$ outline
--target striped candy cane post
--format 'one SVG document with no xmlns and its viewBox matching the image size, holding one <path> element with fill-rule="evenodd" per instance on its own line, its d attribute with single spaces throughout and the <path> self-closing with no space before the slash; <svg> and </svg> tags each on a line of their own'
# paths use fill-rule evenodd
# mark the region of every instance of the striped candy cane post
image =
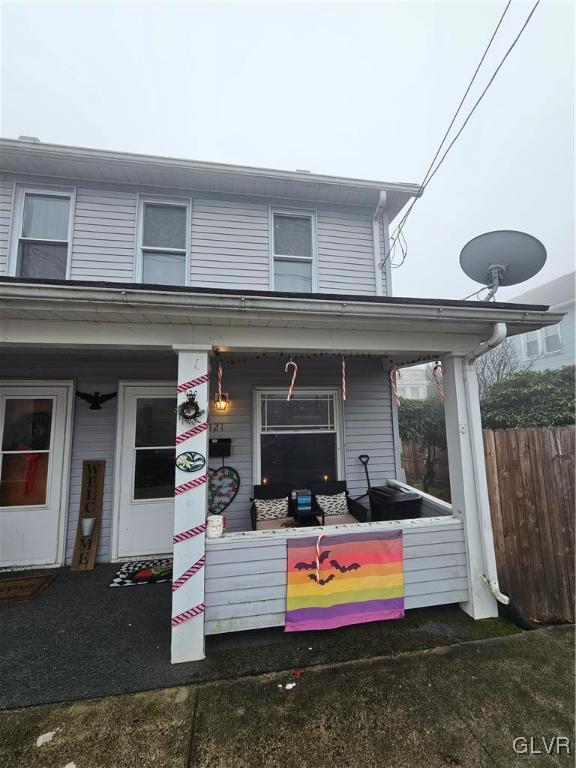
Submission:
<svg viewBox="0 0 576 768">
<path fill-rule="evenodd" d="M 176 455 L 190 451 L 201 454 L 206 460 L 205 466 L 196 472 L 191 473 L 175 468 L 174 530 L 173 539 L 173 568 L 174 578 L 172 586 L 172 663 L 198 660 L 204 658 L 204 601 L 205 539 L 207 504 L 207 492 L 209 380 L 209 366 L 208 351 L 188 349 L 178 350 L 178 404 L 183 403 L 190 392 L 194 392 L 202 414 L 200 422 L 196 425 L 184 424 L 178 419 L 176 439 Z"/>
</svg>

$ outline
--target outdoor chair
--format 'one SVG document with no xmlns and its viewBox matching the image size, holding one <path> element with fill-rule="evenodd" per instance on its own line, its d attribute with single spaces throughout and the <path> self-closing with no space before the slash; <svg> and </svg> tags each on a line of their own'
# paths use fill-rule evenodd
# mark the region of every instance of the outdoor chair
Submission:
<svg viewBox="0 0 576 768">
<path fill-rule="evenodd" d="M 269 530 L 295 526 L 296 522 L 293 513 L 293 502 L 291 498 L 292 485 L 279 483 L 278 484 L 254 485 L 254 495 L 251 499 L 250 517 L 253 530 Z M 262 500 L 280 499 L 281 498 L 288 498 L 288 516 L 285 518 L 279 518 L 267 520 L 258 520 L 257 517 L 255 499 Z"/>
<path fill-rule="evenodd" d="M 321 481 L 323 482 L 312 483 L 311 488 L 313 495 L 313 500 L 320 511 L 316 518 L 319 524 L 323 525 L 338 525 L 369 521 L 369 511 L 363 504 L 351 498 L 347 489 L 346 481 Z M 345 492 L 346 500 L 347 512 L 340 514 L 328 514 L 323 511 L 317 499 L 317 496 L 334 496 Z"/>
</svg>

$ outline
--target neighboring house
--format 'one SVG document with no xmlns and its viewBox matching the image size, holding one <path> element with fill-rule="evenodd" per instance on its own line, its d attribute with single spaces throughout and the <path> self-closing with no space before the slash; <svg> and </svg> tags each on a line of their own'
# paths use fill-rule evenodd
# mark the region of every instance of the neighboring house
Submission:
<svg viewBox="0 0 576 768">
<path fill-rule="evenodd" d="M 368 181 L 7 140 L 0 142 L 0 421 L 0 568 L 55 567 L 71 562 L 78 526 L 84 460 L 106 461 L 97 560 L 103 562 L 164 556 L 174 556 L 172 657 L 175 662 L 203 658 L 205 634 L 284 624 L 287 540 L 307 532 L 336 534 L 391 529 L 404 531 L 405 607 L 458 603 L 474 618 L 496 615 L 494 561 L 474 374 L 466 359 L 504 321 L 511 336 L 557 324 L 561 317 L 540 306 L 392 297 L 387 249 L 389 223 L 420 190 L 417 185 Z M 371 484 L 402 487 L 396 404 L 388 382 L 392 367 L 442 360 L 453 507 L 424 494 L 421 519 L 371 522 L 367 514 L 326 517 L 325 526 L 286 528 L 275 519 L 263 521 L 269 530 L 252 530 L 251 497 L 263 487 L 337 489 L 346 484 L 352 497 L 365 493 L 367 483 L 359 455 L 368 454 Z M 237 471 L 241 487 L 226 509 L 226 535 L 216 540 L 205 537 L 208 489 L 220 488 L 213 505 L 231 499 L 235 474 L 221 468 L 223 463 Z M 293 398 L 287 401 L 288 387 L 295 374 Z"/>
<path fill-rule="evenodd" d="M 514 303 L 547 304 L 553 312 L 565 313 L 560 323 L 516 336 L 513 340 L 519 361 L 533 370 L 557 369 L 566 365 L 573 365 L 576 361 L 575 334 L 576 272 L 571 272 L 531 290 L 513 299 Z"/>
<path fill-rule="evenodd" d="M 405 368 L 399 370 L 396 385 L 397 392 L 398 396 L 407 399 L 425 400 L 430 396 L 433 386 L 431 376 L 431 368 L 428 364 L 423 366 L 413 366 Z"/>
</svg>

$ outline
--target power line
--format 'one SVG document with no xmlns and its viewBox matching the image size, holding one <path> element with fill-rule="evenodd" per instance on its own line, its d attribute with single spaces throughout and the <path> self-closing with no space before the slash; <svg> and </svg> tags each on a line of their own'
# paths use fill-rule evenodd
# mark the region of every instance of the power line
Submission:
<svg viewBox="0 0 576 768">
<path fill-rule="evenodd" d="M 390 246 L 381 264 L 381 269 L 394 251 L 403 227 L 420 196 L 438 171 L 475 111 L 483 99 L 486 93 L 526 28 L 541 0 L 536 1 L 520 30 L 501 60 L 487 84 L 465 119 L 462 125 L 454 138 L 450 143 L 432 172 L 432 168 L 446 140 L 448 134 L 453 125 L 467 95 L 489 50 L 501 24 L 511 4 L 511 0 L 509 0 L 489 41 L 478 65 L 444 136 L 419 188 L 418 196 L 414 198 L 408 209 L 395 229 L 392 236 L 393 242 Z M 399 267 L 404 263 L 407 253 L 407 246 L 404 238 L 405 244 L 402 248 L 403 255 L 400 263 L 392 266 Z"/>
</svg>

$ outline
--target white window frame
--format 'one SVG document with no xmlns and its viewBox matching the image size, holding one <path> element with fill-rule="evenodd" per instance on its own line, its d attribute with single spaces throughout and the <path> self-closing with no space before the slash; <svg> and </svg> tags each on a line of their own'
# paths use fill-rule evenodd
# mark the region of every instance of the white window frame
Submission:
<svg viewBox="0 0 576 768">
<path fill-rule="evenodd" d="M 13 225 L 11 229 L 11 234 L 8 272 L 9 276 L 18 277 L 18 254 L 22 231 L 25 196 L 28 194 L 32 195 L 51 196 L 69 199 L 69 216 L 67 236 L 67 258 L 65 280 L 70 280 L 73 233 L 73 226 L 75 214 L 76 196 L 76 188 L 49 187 L 16 185 L 14 199 Z M 35 238 L 23 238 L 28 241 L 51 242 L 58 244 L 64 244 L 63 240 L 55 240 Z"/>
<path fill-rule="evenodd" d="M 275 263 L 276 259 L 281 260 L 311 263 L 311 293 L 317 293 L 319 289 L 318 272 L 317 219 L 317 212 L 313 209 L 304 209 L 284 208 L 269 206 L 269 255 L 270 289 L 275 291 Z M 311 231 L 311 247 L 312 251 L 310 257 L 283 255 L 276 256 L 275 252 L 274 233 L 274 215 L 289 216 L 300 218 L 306 218 L 310 219 Z"/>
<path fill-rule="evenodd" d="M 191 259 L 190 255 L 191 247 L 191 206 L 192 202 L 190 198 L 180 198 L 142 195 L 138 194 L 137 230 L 134 277 L 136 283 L 143 283 L 143 250 L 150 251 L 181 253 L 180 249 L 144 247 L 143 243 L 144 211 L 145 204 L 164 205 L 170 207 L 184 207 L 186 211 L 185 256 L 185 279 L 183 286 L 190 286 Z"/>
<path fill-rule="evenodd" d="M 552 356 L 560 354 L 563 352 L 563 344 L 561 331 L 560 324 L 555 325 L 547 326 L 541 329 L 542 339 L 542 355 L 547 356 Z M 551 351 L 547 351 L 546 346 L 547 333 L 545 332 L 552 330 L 556 332 L 554 335 L 557 333 L 559 339 L 560 347 L 558 350 Z"/>
<path fill-rule="evenodd" d="M 332 395 L 334 399 L 334 430 L 303 429 L 289 430 L 283 429 L 278 432 L 282 434 L 315 434 L 336 433 L 336 456 L 337 480 L 345 479 L 346 475 L 344 447 L 345 442 L 343 412 L 340 389 L 336 388 L 324 388 L 320 389 L 306 388 L 298 388 L 297 395 Z M 286 393 L 286 387 L 256 387 L 253 391 L 253 476 L 254 484 L 261 484 L 261 444 L 262 426 L 261 411 L 262 395 Z"/>
<path fill-rule="evenodd" d="M 537 330 L 535 331 L 526 333 L 523 337 L 523 346 L 524 358 L 528 360 L 536 359 L 542 356 L 542 340 L 541 333 Z M 534 355 L 530 355 L 528 352 L 528 348 L 529 338 L 530 333 L 535 333 L 536 337 L 535 339 L 538 345 L 538 352 Z"/>
</svg>

